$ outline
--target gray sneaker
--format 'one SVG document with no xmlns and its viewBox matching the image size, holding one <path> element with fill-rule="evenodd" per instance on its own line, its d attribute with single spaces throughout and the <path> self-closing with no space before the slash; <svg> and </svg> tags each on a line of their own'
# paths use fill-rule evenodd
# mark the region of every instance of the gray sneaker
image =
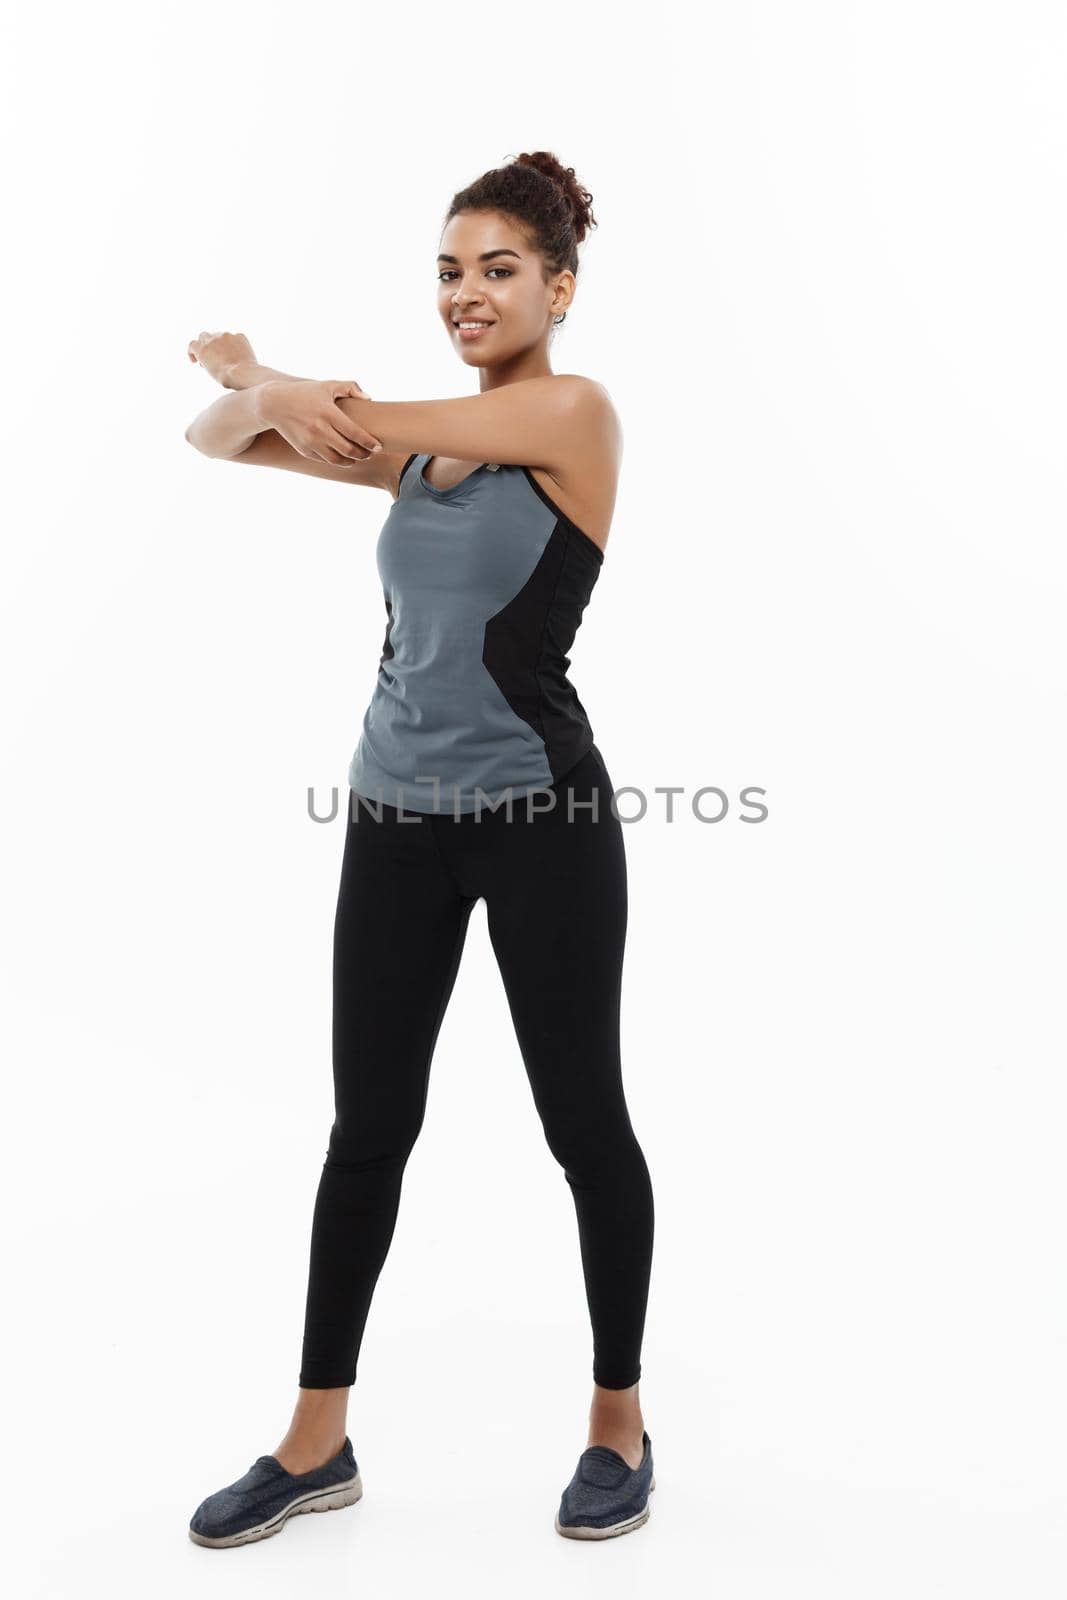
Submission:
<svg viewBox="0 0 1067 1600">
<path fill-rule="evenodd" d="M 572 1479 L 564 1490 L 555 1522 L 556 1531 L 565 1536 L 588 1539 L 607 1538 L 632 1531 L 645 1523 L 650 1514 L 649 1495 L 655 1487 L 651 1442 L 646 1430 L 643 1434 L 644 1452 L 640 1465 L 633 1470 L 621 1454 L 612 1448 L 598 1445 L 590 1446 L 582 1453 Z"/>
<path fill-rule="evenodd" d="M 194 1513 L 189 1525 L 189 1537 L 198 1544 L 215 1547 L 233 1546 L 265 1538 L 281 1530 L 289 1516 L 305 1512 L 327 1510 L 352 1504 L 362 1497 L 362 1483 L 350 1439 L 346 1436 L 342 1449 L 325 1464 L 301 1475 L 288 1472 L 274 1455 L 261 1455 L 243 1476 L 230 1485 L 208 1496 Z"/>
</svg>

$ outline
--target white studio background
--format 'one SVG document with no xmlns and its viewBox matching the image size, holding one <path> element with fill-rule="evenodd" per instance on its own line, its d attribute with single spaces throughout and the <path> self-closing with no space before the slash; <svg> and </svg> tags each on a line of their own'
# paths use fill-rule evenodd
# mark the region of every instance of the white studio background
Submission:
<svg viewBox="0 0 1067 1600">
<path fill-rule="evenodd" d="M 468 1596 L 1061 1596 L 1067 1577 L 1063 1117 L 1065 220 L 1067 16 L 1053 3 L 742 4 L 638 9 L 322 5 L 306 12 L 261 4 L 10 8 L 4 21 L 6 196 L 2 921 L 7 1570 L 9 1592 L 31 1597 L 450 1593 Z M 636 1536 L 589 1546 L 557 1537 L 551 1519 L 585 1440 L 592 1358 L 571 1196 L 541 1136 L 479 905 L 432 1069 L 428 1111 L 365 1338 L 348 1422 L 367 1490 L 360 1506 L 239 1551 L 207 1552 L 185 1536 L 194 1505 L 281 1441 L 296 1394 L 311 1209 L 330 1126 L 330 949 L 343 827 L 309 820 L 306 790 L 342 792 L 385 631 L 373 552 L 386 495 L 199 457 L 183 429 L 219 392 L 184 352 L 202 327 L 245 331 L 264 363 L 400 400 L 473 392 L 435 317 L 433 260 L 450 195 L 488 167 L 532 148 L 553 149 L 592 191 L 597 219 L 554 366 L 605 382 L 624 420 L 626 454 L 616 524 L 570 668 L 613 779 L 652 797 L 628 831 L 630 920 L 623 1022 L 627 1095 L 656 1189 L 656 1246 L 640 1391 L 658 1468 L 651 1520 Z M 688 801 L 705 784 L 731 797 L 723 822 L 699 822 Z M 766 789 L 766 823 L 740 821 L 747 785 Z M 673 824 L 653 789 L 683 786 Z"/>
</svg>

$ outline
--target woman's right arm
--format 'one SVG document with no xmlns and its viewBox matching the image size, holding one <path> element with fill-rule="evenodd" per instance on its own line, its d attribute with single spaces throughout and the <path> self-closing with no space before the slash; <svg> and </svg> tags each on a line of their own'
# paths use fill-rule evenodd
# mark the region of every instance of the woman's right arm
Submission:
<svg viewBox="0 0 1067 1600">
<path fill-rule="evenodd" d="M 271 380 L 300 381 L 293 375 L 263 366 L 258 361 L 247 335 L 230 332 L 212 332 L 205 330 L 188 343 L 187 353 L 191 362 L 198 365 L 226 389 L 243 390 Z"/>
<path fill-rule="evenodd" d="M 260 413 L 261 384 L 229 393 L 220 397 L 194 418 L 185 431 L 185 439 L 203 454 L 213 458 L 232 459 L 240 454 L 269 426 Z"/>
<path fill-rule="evenodd" d="M 383 488 L 395 494 L 401 461 L 383 451 L 379 441 L 342 412 L 335 402 L 342 396 L 367 398 L 356 382 L 299 379 L 258 364 L 248 340 L 241 334 L 204 332 L 188 345 L 188 355 L 230 391 L 200 413 L 184 432 L 189 443 L 209 457 L 280 468 L 339 481 Z"/>
<path fill-rule="evenodd" d="M 290 381 L 301 381 L 296 376 L 263 366 L 253 359 L 248 361 L 239 361 L 230 366 L 219 380 L 226 387 L 233 390 L 244 390 L 271 380 Z"/>
</svg>

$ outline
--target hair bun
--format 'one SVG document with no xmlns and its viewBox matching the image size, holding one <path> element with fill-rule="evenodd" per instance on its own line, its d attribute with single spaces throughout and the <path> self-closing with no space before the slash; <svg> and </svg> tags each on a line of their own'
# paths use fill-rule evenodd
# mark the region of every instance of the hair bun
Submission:
<svg viewBox="0 0 1067 1600">
<path fill-rule="evenodd" d="M 578 242 L 582 242 L 590 228 L 598 226 L 592 211 L 592 195 L 577 180 L 574 167 L 564 168 L 555 155 L 545 150 L 531 153 L 521 153 L 515 158 L 516 163 L 534 168 L 554 182 L 564 191 L 573 211 L 575 236 Z"/>
</svg>

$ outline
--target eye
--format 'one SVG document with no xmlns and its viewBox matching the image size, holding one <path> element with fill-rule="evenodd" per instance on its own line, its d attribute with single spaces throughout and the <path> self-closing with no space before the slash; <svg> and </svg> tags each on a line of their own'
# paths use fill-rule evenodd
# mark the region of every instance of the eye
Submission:
<svg viewBox="0 0 1067 1600">
<path fill-rule="evenodd" d="M 456 269 L 443 269 L 437 274 L 439 282 L 448 282 L 458 275 Z M 512 270 L 502 266 L 498 266 L 489 269 L 486 275 L 491 277 L 493 273 L 501 272 L 507 277 L 514 275 Z"/>
</svg>

